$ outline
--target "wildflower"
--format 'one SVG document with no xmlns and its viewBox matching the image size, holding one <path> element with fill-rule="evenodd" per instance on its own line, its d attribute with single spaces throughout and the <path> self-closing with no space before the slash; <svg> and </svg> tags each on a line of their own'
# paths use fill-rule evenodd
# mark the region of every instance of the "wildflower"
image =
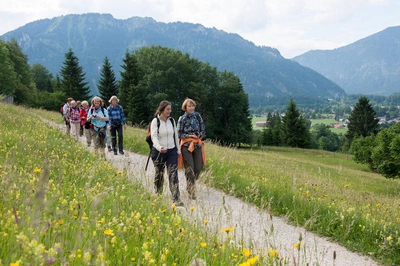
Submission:
<svg viewBox="0 0 400 266">
<path fill-rule="evenodd" d="M 61 156 L 66 157 L 67 157 L 67 154 L 65 153 Z"/>
<path fill-rule="evenodd" d="M 41 169 L 36 167 L 34 170 L 34 173 L 40 173 L 41 171 Z"/>
<path fill-rule="evenodd" d="M 61 225 L 65 222 L 62 220 L 58 220 L 57 223 L 59 225 Z"/>
<path fill-rule="evenodd" d="M 248 259 L 248 262 L 250 265 L 254 265 L 258 260 L 258 256 L 256 256 L 250 259 Z"/>
<path fill-rule="evenodd" d="M 205 220 L 203 221 L 206 226 L 208 224 L 208 220 Z"/>
<path fill-rule="evenodd" d="M 224 232 L 228 234 L 229 233 L 234 231 L 234 227 L 226 227 L 228 228 L 223 228 L 222 227 L 221 232 Z"/>
<path fill-rule="evenodd" d="M 14 263 L 10 263 L 10 266 L 19 266 L 20 265 L 20 261 L 18 261 Z"/>
<path fill-rule="evenodd" d="M 113 232 L 113 230 L 109 229 L 108 229 L 104 231 L 104 235 L 111 235 Z"/>
<path fill-rule="evenodd" d="M 309 191 L 306 191 L 305 194 L 306 197 L 308 198 L 310 195 Z"/>
<path fill-rule="evenodd" d="M 345 188 L 349 187 L 349 184 L 345 184 L 344 187 Z"/>
<path fill-rule="evenodd" d="M 250 250 L 249 250 L 245 248 L 243 248 L 243 252 L 246 257 L 249 257 L 251 254 Z"/>
<path fill-rule="evenodd" d="M 133 262 L 134 260 L 135 262 L 135 258 L 133 256 L 130 260 Z"/>
<path fill-rule="evenodd" d="M 167 212 L 166 211 L 166 209 L 160 211 L 163 213 Z"/>
<path fill-rule="evenodd" d="M 292 247 L 296 249 L 300 249 L 301 245 L 302 247 L 304 243 L 303 242 L 299 242 L 292 245 Z"/>
<path fill-rule="evenodd" d="M 202 247 L 206 247 L 207 245 L 207 243 L 205 242 L 201 242 L 200 245 Z"/>
<path fill-rule="evenodd" d="M 189 209 L 192 211 L 194 211 L 194 207 L 193 206 Z"/>
<path fill-rule="evenodd" d="M 267 252 L 268 256 L 275 258 L 278 257 L 279 254 L 277 250 L 273 249 L 268 249 Z"/>
</svg>

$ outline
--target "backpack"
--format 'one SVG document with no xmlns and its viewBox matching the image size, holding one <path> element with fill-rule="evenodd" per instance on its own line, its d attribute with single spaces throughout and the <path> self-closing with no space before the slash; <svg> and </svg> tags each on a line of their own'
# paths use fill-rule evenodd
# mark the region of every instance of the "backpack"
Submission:
<svg viewBox="0 0 400 266">
<path fill-rule="evenodd" d="M 149 146 L 150 150 L 152 149 L 153 145 L 153 143 L 151 137 L 151 124 L 150 122 L 148 129 L 148 133 L 146 137 L 146 139 L 145 139 Z M 160 125 L 160 121 L 158 117 L 156 117 L 157 121 L 157 129 L 159 130 Z M 169 117 L 170 120 L 172 124 L 172 125 L 174 129 L 174 119 L 171 117 Z M 175 141 L 175 136 L 174 138 Z M 175 133 L 173 134 L 175 135 Z"/>
<path fill-rule="evenodd" d="M 59 108 L 59 113 L 60 111 L 61 115 L 64 115 L 64 105 L 66 104 L 62 103 L 64 104 L 61 104 Z"/>
</svg>

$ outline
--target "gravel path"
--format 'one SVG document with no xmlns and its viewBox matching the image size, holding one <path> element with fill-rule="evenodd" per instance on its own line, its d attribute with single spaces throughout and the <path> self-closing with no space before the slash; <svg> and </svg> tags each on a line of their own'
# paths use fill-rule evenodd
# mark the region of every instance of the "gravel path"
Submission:
<svg viewBox="0 0 400 266">
<path fill-rule="evenodd" d="M 350 251 L 343 247 L 313 233 L 307 231 L 303 228 L 290 225 L 281 217 L 273 216 L 251 204 L 246 203 L 213 188 L 205 186 L 200 180 L 197 185 L 197 200 L 190 200 L 185 190 L 186 184 L 184 173 L 180 170 L 179 174 L 181 198 L 186 207 L 179 207 L 178 211 L 184 217 L 193 222 L 203 223 L 204 220 L 208 220 L 208 226 L 213 233 L 220 234 L 222 238 L 226 234 L 220 232 L 221 228 L 235 227 L 234 235 L 237 241 L 243 239 L 243 247 L 260 249 L 265 253 L 266 249 L 274 249 L 279 252 L 279 256 L 287 259 L 289 265 L 317 265 L 354 266 L 380 265 L 370 258 Z M 127 171 L 134 182 L 142 183 L 149 191 L 153 192 L 154 168 L 151 159 L 146 173 L 144 169 L 148 157 L 126 151 L 124 156 L 106 152 L 107 161 L 116 168 Z M 292 246 L 298 242 L 301 234 L 303 244 L 299 251 Z M 165 183 L 163 195 L 171 201 L 167 183 Z M 65 127 L 57 124 L 50 125 L 65 131 Z M 84 138 L 81 138 L 83 146 L 85 145 Z M 164 181 L 168 182 L 167 176 Z"/>
</svg>

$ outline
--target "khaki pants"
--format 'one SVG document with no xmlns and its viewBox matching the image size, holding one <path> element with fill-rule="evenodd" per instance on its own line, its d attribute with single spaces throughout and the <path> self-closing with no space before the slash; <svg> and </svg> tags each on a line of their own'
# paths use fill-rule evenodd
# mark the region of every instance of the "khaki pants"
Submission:
<svg viewBox="0 0 400 266">
<path fill-rule="evenodd" d="M 79 136 L 80 124 L 78 123 L 70 123 L 71 129 L 71 135 L 77 140 L 79 140 Z"/>
</svg>

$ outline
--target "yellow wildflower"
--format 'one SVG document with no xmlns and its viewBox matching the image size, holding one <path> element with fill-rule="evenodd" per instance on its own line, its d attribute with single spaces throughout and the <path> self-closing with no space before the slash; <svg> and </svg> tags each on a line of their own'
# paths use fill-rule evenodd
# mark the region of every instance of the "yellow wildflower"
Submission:
<svg viewBox="0 0 400 266">
<path fill-rule="evenodd" d="M 243 248 L 243 252 L 246 257 L 249 257 L 251 254 L 250 250 L 249 250 L 245 248 Z"/>
<path fill-rule="evenodd" d="M 207 243 L 203 242 L 201 242 L 200 245 L 202 247 L 206 247 L 207 245 Z"/>
<path fill-rule="evenodd" d="M 267 252 L 268 256 L 275 258 L 278 257 L 279 254 L 277 250 L 273 249 L 268 249 Z"/>
<path fill-rule="evenodd" d="M 104 235 L 111 235 L 113 232 L 113 230 L 109 229 L 108 229 L 104 231 Z"/>
<path fill-rule="evenodd" d="M 34 170 L 34 173 L 40 173 L 41 171 L 41 169 L 36 167 Z"/>
</svg>

